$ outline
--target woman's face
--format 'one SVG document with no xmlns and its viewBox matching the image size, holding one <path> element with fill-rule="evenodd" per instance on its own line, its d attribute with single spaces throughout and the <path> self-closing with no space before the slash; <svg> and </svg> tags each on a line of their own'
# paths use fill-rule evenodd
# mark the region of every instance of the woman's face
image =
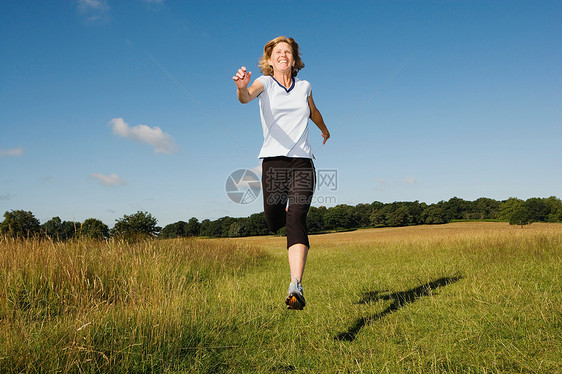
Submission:
<svg viewBox="0 0 562 374">
<path fill-rule="evenodd" d="M 274 71 L 283 73 L 287 72 L 291 72 L 293 67 L 295 63 L 292 52 L 291 46 L 288 43 L 282 42 L 279 43 L 273 48 L 271 56 L 269 60 L 269 64 L 273 67 Z"/>
</svg>

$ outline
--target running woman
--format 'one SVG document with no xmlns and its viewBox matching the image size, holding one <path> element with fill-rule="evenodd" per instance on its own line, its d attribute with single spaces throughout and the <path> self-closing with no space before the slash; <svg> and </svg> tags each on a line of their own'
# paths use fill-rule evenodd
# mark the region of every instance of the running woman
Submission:
<svg viewBox="0 0 562 374">
<path fill-rule="evenodd" d="M 302 310 L 306 303 L 303 293 L 302 280 L 310 244 L 309 244 L 306 220 L 315 186 L 315 172 L 311 147 L 309 141 L 308 118 L 320 129 L 324 144 L 331 137 L 322 117 L 313 100 L 310 82 L 296 78 L 300 69 L 304 68 L 297 42 L 292 38 L 280 36 L 266 43 L 259 65 L 263 75 L 259 77 L 249 86 L 252 73 L 242 66 L 233 78 L 237 88 L 237 95 L 240 102 L 246 104 L 259 97 L 259 105 L 264 141 L 258 157 L 262 159 L 262 183 L 266 221 L 270 230 L 275 232 L 286 225 L 288 255 L 291 279 L 287 296 L 285 301 L 289 309 Z"/>
</svg>

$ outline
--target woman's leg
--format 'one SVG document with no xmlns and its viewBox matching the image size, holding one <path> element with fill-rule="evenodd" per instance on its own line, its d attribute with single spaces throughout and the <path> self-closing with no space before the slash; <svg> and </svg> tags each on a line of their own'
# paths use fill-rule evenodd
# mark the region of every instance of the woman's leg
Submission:
<svg viewBox="0 0 562 374">
<path fill-rule="evenodd" d="M 308 251 L 309 248 L 303 244 L 297 243 L 288 248 L 288 255 L 290 270 L 291 277 L 293 282 L 297 283 L 301 283 L 306 263 Z"/>
<path fill-rule="evenodd" d="M 306 159 L 296 159 L 293 163 L 292 180 L 289 193 L 289 205 L 287 213 L 287 242 L 290 270 L 293 281 L 300 283 L 304 272 L 308 251 L 310 246 L 308 238 L 308 233 L 306 220 L 311 203 L 315 185 L 315 172 L 312 160 Z"/>
<path fill-rule="evenodd" d="M 291 282 L 286 302 L 290 309 L 302 309 L 306 304 L 301 283 L 306 263 L 309 246 L 306 223 L 307 214 L 310 207 L 315 184 L 315 172 L 312 160 L 308 159 L 292 159 L 283 157 L 262 160 L 262 184 L 264 196 L 264 210 L 267 224 L 270 230 L 275 231 L 286 225 L 287 233 L 287 245 L 291 278 Z"/>
<path fill-rule="evenodd" d="M 264 205 L 264 212 L 267 224 L 270 231 L 275 232 L 286 225 L 286 206 L 288 198 L 288 177 L 284 175 L 288 169 L 288 163 L 278 159 L 269 159 L 265 158 L 262 163 L 262 185 Z"/>
</svg>

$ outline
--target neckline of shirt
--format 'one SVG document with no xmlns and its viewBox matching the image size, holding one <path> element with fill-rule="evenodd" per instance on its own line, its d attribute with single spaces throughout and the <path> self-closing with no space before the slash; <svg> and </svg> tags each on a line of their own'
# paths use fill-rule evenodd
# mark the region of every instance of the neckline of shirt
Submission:
<svg viewBox="0 0 562 374">
<path fill-rule="evenodd" d="M 294 88 L 295 84 L 295 79 L 296 78 L 292 77 L 292 83 L 290 87 L 288 89 L 278 81 L 272 76 L 270 77 L 281 87 L 288 93 Z"/>
</svg>

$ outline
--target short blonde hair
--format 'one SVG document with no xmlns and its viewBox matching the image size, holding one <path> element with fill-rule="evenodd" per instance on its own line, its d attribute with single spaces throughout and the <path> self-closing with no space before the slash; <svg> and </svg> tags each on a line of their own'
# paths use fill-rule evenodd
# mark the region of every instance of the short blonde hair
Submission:
<svg viewBox="0 0 562 374">
<path fill-rule="evenodd" d="M 298 73 L 305 65 L 300 57 L 299 44 L 292 38 L 288 38 L 284 36 L 280 36 L 268 42 L 265 46 L 263 55 L 260 59 L 258 65 L 261 70 L 263 75 L 269 76 L 273 76 L 273 68 L 268 61 L 271 57 L 274 47 L 278 44 L 283 42 L 288 44 L 291 46 L 293 57 L 295 64 L 292 69 L 292 76 L 295 77 Z"/>
</svg>

